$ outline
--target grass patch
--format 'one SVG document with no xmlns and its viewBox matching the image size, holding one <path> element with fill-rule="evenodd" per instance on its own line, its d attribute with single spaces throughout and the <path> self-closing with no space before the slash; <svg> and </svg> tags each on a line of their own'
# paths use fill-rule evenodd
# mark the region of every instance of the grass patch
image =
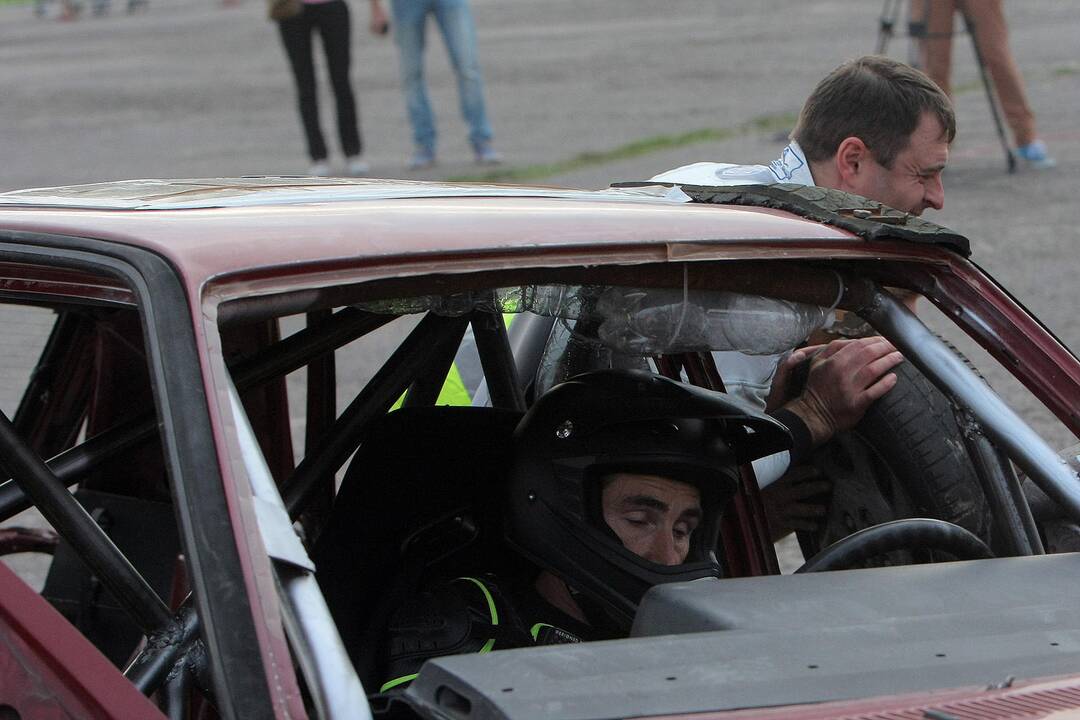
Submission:
<svg viewBox="0 0 1080 720">
<path fill-rule="evenodd" d="M 678 134 L 667 134 L 648 137 L 603 151 L 587 151 L 561 161 L 517 167 L 503 168 L 482 173 L 448 178 L 452 182 L 523 182 L 536 181 L 582 169 L 629 159 L 667 150 L 708 142 L 722 141 L 753 132 L 774 132 L 789 129 L 794 125 L 797 115 L 791 112 L 762 116 L 731 128 L 705 128 Z"/>
<path fill-rule="evenodd" d="M 953 94 L 956 95 L 965 94 L 976 91 L 984 91 L 984 86 L 981 79 L 960 84 L 953 87 Z"/>
</svg>

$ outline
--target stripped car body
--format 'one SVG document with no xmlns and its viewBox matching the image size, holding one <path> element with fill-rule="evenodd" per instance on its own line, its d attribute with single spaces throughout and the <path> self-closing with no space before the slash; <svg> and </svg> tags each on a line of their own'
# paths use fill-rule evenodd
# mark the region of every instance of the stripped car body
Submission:
<svg viewBox="0 0 1080 720">
<path fill-rule="evenodd" d="M 1069 523 L 1080 519 L 1080 484 L 1073 469 L 886 289 L 903 287 L 926 298 L 1019 379 L 1074 437 L 1080 433 L 1080 364 L 1072 353 L 966 257 L 962 237 L 928 225 L 917 242 L 880 206 L 835 207 L 789 189 L 738 192 L 641 186 L 597 191 L 369 181 L 248 179 L 231 181 L 142 181 L 0 194 L 0 292 L 6 305 L 48 309 L 58 317 L 18 412 L 0 427 L 4 467 L 13 478 L 0 486 L 0 520 L 34 505 L 86 567 L 74 591 L 53 576 L 37 597 L 1 565 L 2 702 L 29 717 L 42 689 L 25 681 L 51 667 L 59 716 L 177 716 L 194 708 L 211 717 L 364 717 L 368 712 L 443 717 L 620 717 L 720 711 L 721 716 L 827 717 L 982 700 L 1023 692 L 1053 694 L 1048 710 L 1080 708 L 1080 678 L 1047 680 L 1076 672 L 1080 616 L 1073 601 L 1078 555 L 1042 556 L 1043 538 L 1015 477 L 988 494 L 996 522 L 997 559 L 780 577 L 752 482 L 725 538 L 726 578 L 711 584 L 661 586 L 646 598 L 630 639 L 433 659 L 403 696 L 364 698 L 374 688 L 354 671 L 357 635 L 346 629 L 339 592 L 311 546 L 332 515 L 334 479 L 372 426 L 407 392 L 405 405 L 433 405 L 467 326 L 473 328 L 493 406 L 523 411 L 528 400 L 501 317 L 510 308 L 498 289 L 595 286 L 740 293 L 851 311 L 893 341 L 1049 499 Z M 334 350 L 420 309 L 427 313 L 340 413 L 336 409 Z M 150 516 L 159 505 L 175 518 L 175 538 L 144 563 L 128 559 L 154 525 L 106 534 L 101 517 Z M 86 601 L 86 588 L 104 586 L 142 644 L 106 649 L 101 636 L 104 603 Z M 299 428 L 303 441 L 290 440 L 287 374 L 307 368 Z M 710 379 L 702 354 L 680 350 L 660 359 L 701 385 Z M 41 637 L 44 626 L 78 626 L 61 645 Z M 306 315 L 309 327 L 282 339 L 281 321 Z M 59 547 L 49 576 L 62 575 Z M 116 494 L 141 504 L 126 512 Z M 79 484 L 81 506 L 64 488 Z"/>
</svg>

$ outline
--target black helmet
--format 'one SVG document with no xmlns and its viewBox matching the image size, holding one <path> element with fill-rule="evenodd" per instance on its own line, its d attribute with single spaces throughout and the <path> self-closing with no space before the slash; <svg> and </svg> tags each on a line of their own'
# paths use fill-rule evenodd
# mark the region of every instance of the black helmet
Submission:
<svg viewBox="0 0 1080 720">
<path fill-rule="evenodd" d="M 721 576 L 715 553 L 721 513 L 738 486 L 740 464 L 792 447 L 791 435 L 781 423 L 724 395 L 643 371 L 605 370 L 581 374 L 542 395 L 518 424 L 514 438 L 514 458 L 509 481 L 508 540 L 528 558 L 563 578 L 573 588 L 601 605 L 619 625 L 628 630 L 643 593 L 654 584 Z M 600 505 L 600 478 L 618 471 L 662 476 L 691 484 L 699 490 L 703 512 L 702 522 L 691 537 L 691 551 L 685 563 L 669 567 L 646 560 L 627 550 L 603 521 Z"/>
</svg>

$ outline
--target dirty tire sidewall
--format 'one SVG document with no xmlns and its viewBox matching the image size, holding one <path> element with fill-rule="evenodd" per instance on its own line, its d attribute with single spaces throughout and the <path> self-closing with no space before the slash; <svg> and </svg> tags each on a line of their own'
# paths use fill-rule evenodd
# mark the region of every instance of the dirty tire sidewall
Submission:
<svg viewBox="0 0 1080 720">
<path fill-rule="evenodd" d="M 860 423 L 852 431 L 841 433 L 814 455 L 813 465 L 835 482 L 826 523 L 821 532 L 799 535 L 805 553 L 815 552 L 863 527 L 904 517 L 928 516 L 960 525 L 990 545 L 992 520 L 989 507 L 959 427 L 952 403 L 909 362 L 896 367 L 897 385 L 872 405 Z"/>
</svg>

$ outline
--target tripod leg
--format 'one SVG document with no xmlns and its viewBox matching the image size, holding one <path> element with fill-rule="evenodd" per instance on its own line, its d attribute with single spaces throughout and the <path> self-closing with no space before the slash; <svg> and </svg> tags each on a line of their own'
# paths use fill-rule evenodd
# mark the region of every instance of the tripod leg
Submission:
<svg viewBox="0 0 1080 720">
<path fill-rule="evenodd" d="M 899 4 L 900 0 L 885 0 L 879 20 L 879 29 L 878 42 L 875 53 L 879 55 L 885 54 L 887 47 L 889 41 L 893 35 L 899 11 Z"/>
<path fill-rule="evenodd" d="M 975 33 L 975 27 L 966 8 L 961 6 L 961 13 L 964 19 L 966 29 L 972 41 L 975 56 L 980 76 L 986 92 L 993 120 L 1006 157 L 1008 173 L 1015 173 L 1017 164 L 1015 156 L 1009 145 L 1001 117 L 997 96 L 991 83 Z"/>
</svg>

